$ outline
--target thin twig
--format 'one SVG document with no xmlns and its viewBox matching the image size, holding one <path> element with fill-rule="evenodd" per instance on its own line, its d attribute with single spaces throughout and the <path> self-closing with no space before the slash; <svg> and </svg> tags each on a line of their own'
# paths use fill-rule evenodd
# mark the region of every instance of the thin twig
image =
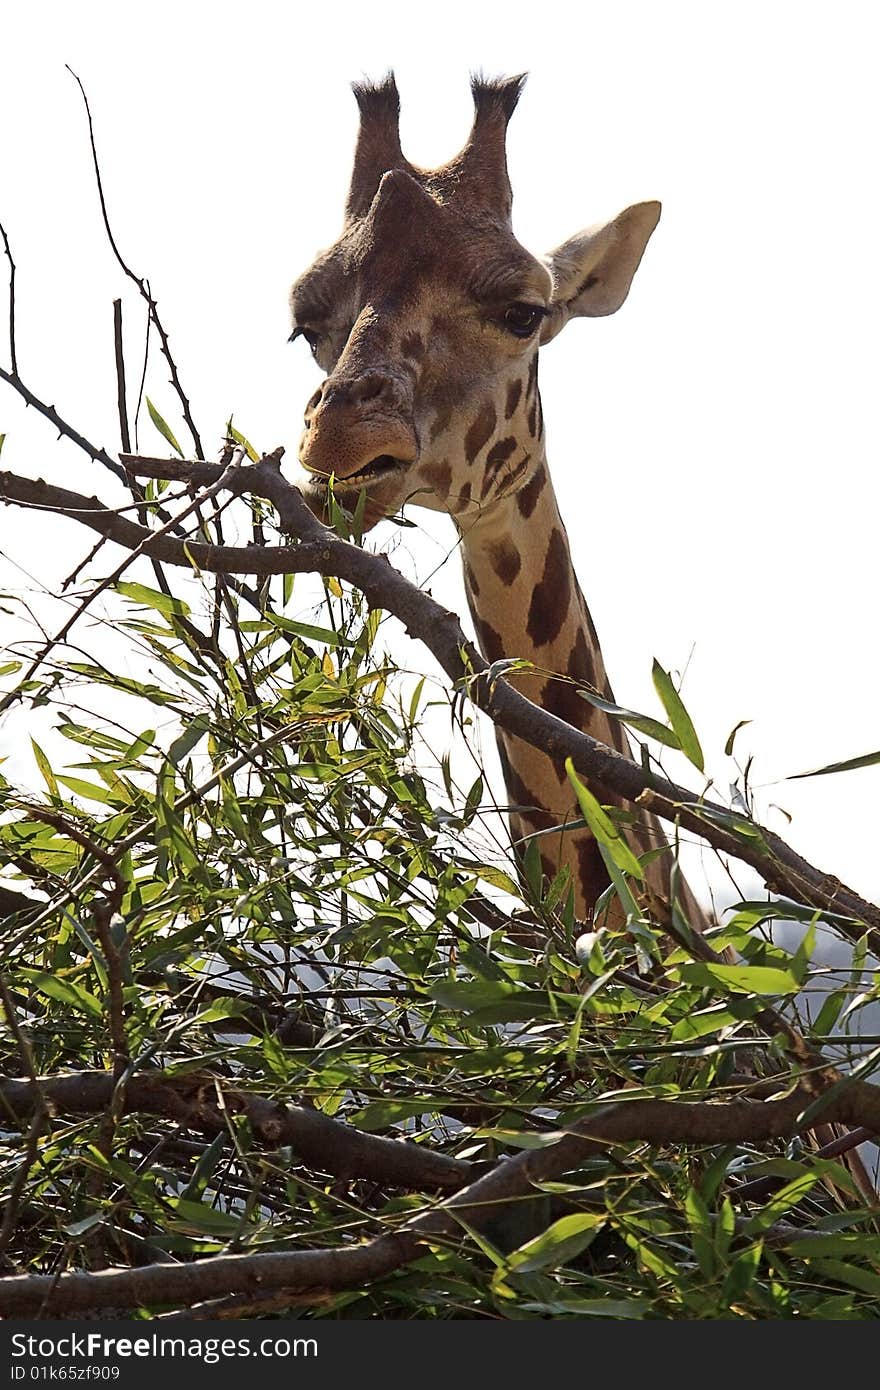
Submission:
<svg viewBox="0 0 880 1390">
<path fill-rule="evenodd" d="M 135 285 L 148 307 L 150 317 L 160 337 L 161 349 L 171 373 L 171 382 L 182 408 L 183 415 L 193 441 L 197 457 L 203 460 L 204 454 L 200 437 L 191 413 L 190 403 L 182 388 L 176 363 L 171 353 L 167 334 L 159 317 L 156 302 L 152 295 L 148 282 L 133 271 L 122 257 L 114 237 L 109 221 L 96 145 L 92 115 L 84 87 L 78 76 L 69 65 L 65 65 L 79 87 L 86 111 L 91 149 L 102 218 L 110 246 L 119 265 L 125 274 Z"/>
<path fill-rule="evenodd" d="M 100 595 L 115 585 L 138 557 L 149 549 L 151 537 L 161 537 L 178 530 L 181 524 L 189 515 L 198 510 L 202 502 L 228 484 L 232 474 L 239 465 L 245 451 L 239 449 L 228 469 L 229 479 L 220 479 L 157 530 L 153 531 L 143 528 L 144 540 L 130 551 L 112 573 L 94 585 L 76 607 L 61 627 L 43 646 L 19 681 L 16 689 L 9 693 L 0 704 L 0 713 L 13 702 L 22 686 L 29 682 L 54 648 L 63 643 L 77 622 Z M 199 634 L 203 641 L 205 635 Z M 209 645 L 208 650 L 215 651 Z"/>
<path fill-rule="evenodd" d="M 4 245 L 5 254 L 9 264 L 9 279 L 8 332 L 11 370 L 14 376 L 18 375 L 16 342 L 15 313 L 15 283 L 16 267 L 12 255 L 9 240 L 4 227 L 0 222 L 0 232 Z"/>
<path fill-rule="evenodd" d="M 120 436 L 124 453 L 131 451 L 126 394 L 125 364 L 122 325 L 122 300 L 116 298 L 113 302 L 114 320 L 114 350 L 117 384 L 117 398 L 120 428 Z"/>
</svg>

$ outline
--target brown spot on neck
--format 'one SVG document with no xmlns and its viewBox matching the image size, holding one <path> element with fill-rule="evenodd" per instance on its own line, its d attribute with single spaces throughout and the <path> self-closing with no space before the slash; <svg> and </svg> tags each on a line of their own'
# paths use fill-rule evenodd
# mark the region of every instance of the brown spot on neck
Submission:
<svg viewBox="0 0 880 1390">
<path fill-rule="evenodd" d="M 512 806 L 517 806 L 517 816 L 535 830 L 544 830 L 552 828 L 557 822 L 555 818 L 543 805 L 539 796 L 528 787 L 516 769 L 511 763 L 504 742 L 499 742 L 499 750 L 505 782 Z"/>
<path fill-rule="evenodd" d="M 473 616 L 474 624 L 481 650 L 486 660 L 491 663 L 501 659 L 505 656 L 504 645 L 502 639 L 496 630 L 478 614 L 474 612 Z"/>
<path fill-rule="evenodd" d="M 490 399 L 482 405 L 478 413 L 466 432 L 465 439 L 465 456 L 468 464 L 472 464 L 481 450 L 488 441 L 495 430 L 497 419 L 495 405 Z"/>
<path fill-rule="evenodd" d="M 567 666 L 567 674 L 573 679 L 596 688 L 596 669 L 592 653 L 587 643 L 586 637 L 583 631 L 579 629 L 577 633 Z"/>
<path fill-rule="evenodd" d="M 517 549 L 510 540 L 505 539 L 490 545 L 489 550 L 489 557 L 492 568 L 499 579 L 506 586 L 512 585 L 521 569 L 521 557 Z"/>
<path fill-rule="evenodd" d="M 553 714 L 579 730 L 585 731 L 590 725 L 593 708 L 579 695 L 575 685 L 561 679 L 549 679 L 544 684 L 538 702 L 542 709 Z"/>
<path fill-rule="evenodd" d="M 568 550 L 562 530 L 554 526 L 549 541 L 542 578 L 534 589 L 528 614 L 527 633 L 535 646 L 547 645 L 557 638 L 567 617 L 571 596 L 572 574 Z"/>
<path fill-rule="evenodd" d="M 521 515 L 527 519 L 532 515 L 539 497 L 547 482 L 546 468 L 542 465 L 536 471 L 532 478 L 521 488 L 517 495 L 517 502 Z"/>
</svg>

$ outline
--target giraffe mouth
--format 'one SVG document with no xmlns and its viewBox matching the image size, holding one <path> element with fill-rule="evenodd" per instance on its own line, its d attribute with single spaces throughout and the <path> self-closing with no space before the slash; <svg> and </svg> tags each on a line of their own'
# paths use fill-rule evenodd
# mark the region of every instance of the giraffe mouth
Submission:
<svg viewBox="0 0 880 1390">
<path fill-rule="evenodd" d="M 406 465 L 405 461 L 386 453 L 378 455 L 353 473 L 339 479 L 341 485 L 349 486 L 373 481 L 402 470 Z"/>
<path fill-rule="evenodd" d="M 350 474 L 333 474 L 304 465 L 307 474 L 306 487 L 310 491 L 319 495 L 326 492 L 331 476 L 334 482 L 334 489 L 337 494 L 351 493 L 402 474 L 410 465 L 409 461 L 384 452 L 374 457 Z"/>
</svg>

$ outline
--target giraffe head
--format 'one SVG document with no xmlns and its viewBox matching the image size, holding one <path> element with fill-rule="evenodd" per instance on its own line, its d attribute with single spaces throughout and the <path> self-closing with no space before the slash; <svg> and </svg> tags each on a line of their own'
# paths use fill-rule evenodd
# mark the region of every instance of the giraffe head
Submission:
<svg viewBox="0 0 880 1390">
<path fill-rule="evenodd" d="M 605 225 L 581 231 L 543 259 L 531 255 L 513 236 L 505 147 L 507 127 L 525 78 L 472 82 L 475 116 L 468 143 L 452 161 L 433 171 L 416 168 L 403 156 L 398 131 L 399 99 L 393 75 L 378 85 L 354 85 L 361 122 L 342 234 L 295 283 L 290 294 L 294 337 L 304 336 L 326 377 L 307 405 L 300 450 L 309 501 L 320 512 L 331 473 L 337 498 L 352 508 L 364 489 L 367 528 L 408 501 L 475 519 L 501 497 L 530 485 L 540 464 L 542 426 L 537 384 L 537 351 L 573 317 L 611 314 L 622 304 L 660 212 L 658 202 L 636 204 Z"/>
</svg>

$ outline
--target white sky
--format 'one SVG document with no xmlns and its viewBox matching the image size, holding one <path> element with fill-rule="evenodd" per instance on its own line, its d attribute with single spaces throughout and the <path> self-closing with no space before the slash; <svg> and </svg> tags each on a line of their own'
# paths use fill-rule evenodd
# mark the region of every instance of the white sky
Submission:
<svg viewBox="0 0 880 1390">
<path fill-rule="evenodd" d="M 624 309 L 613 319 L 573 324 L 541 357 L 550 464 L 577 563 L 620 702 L 655 713 L 650 659 L 687 671 L 684 693 L 721 786 L 732 778 L 720 750 L 732 725 L 751 717 L 737 749 L 755 754 L 753 780 L 795 817 L 792 826 L 773 821 L 803 853 L 867 894 L 880 895 L 877 813 L 880 767 L 813 781 L 769 785 L 793 772 L 880 748 L 876 601 L 878 228 L 876 10 L 870 3 L 550 3 L 337 4 L 31 3 L 2 16 L 0 211 L 18 263 L 19 364 L 24 379 L 94 440 L 118 448 L 110 301 L 125 293 L 132 380 L 137 377 L 143 318 L 101 233 L 80 96 L 63 63 L 76 68 L 90 96 L 114 230 L 129 264 L 150 277 L 206 442 L 213 446 L 229 413 L 260 447 L 297 446 L 302 410 L 318 374 L 302 345 L 287 347 L 286 286 L 338 231 L 356 124 L 350 79 L 397 69 L 405 150 L 416 163 L 440 163 L 463 143 L 470 121 L 468 71 L 532 73 L 508 140 L 518 236 L 537 253 L 632 202 L 659 196 L 665 212 Z M 0 431 L 9 433 L 1 465 L 113 498 L 111 481 L 0 388 Z M 64 574 L 86 548 L 74 525 L 0 510 L 0 549 L 41 575 Z M 405 534 L 422 574 L 429 573 L 452 540 L 451 524 L 418 511 L 431 535 Z M 464 607 L 455 558 L 431 584 L 449 606 Z M 158 368 L 147 389 L 175 426 L 173 396 Z M 0 558 L 0 589 L 21 585 L 20 575 Z M 165 450 L 147 423 L 141 445 Z"/>
</svg>

